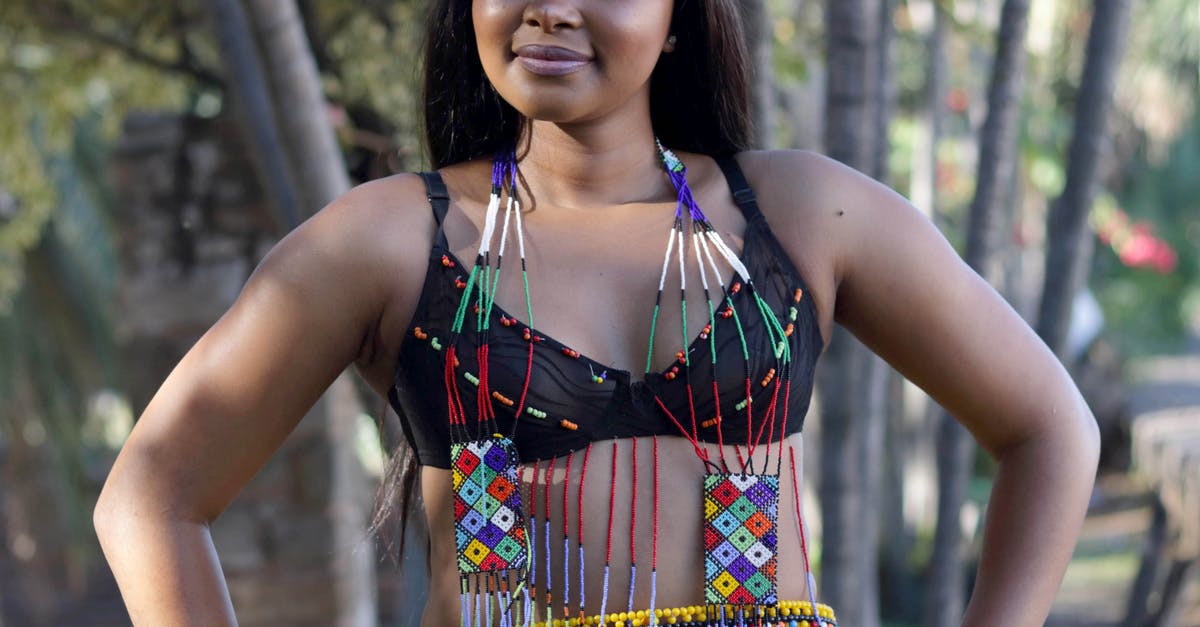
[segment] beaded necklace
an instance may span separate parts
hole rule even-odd
[[[650,389],[656,405],[690,444],[704,468],[704,609],[696,608],[697,625],[764,625],[790,613],[778,598],[776,582],[780,475],[783,458],[783,436],[772,466],[771,446],[766,446],[760,471],[755,470],[754,455],[764,432],[774,433],[779,392],[784,391],[783,434],[786,428],[791,362],[790,338],[801,293],[797,288],[786,329],[757,291],[747,269],[700,210],[687,183],[685,164],[655,139],[666,172],[677,193],[676,211],[668,239],[651,319],[645,371],[649,382],[656,328],[673,251],[679,267],[682,347],[676,354],[677,361]],[[521,498],[524,475],[513,439],[524,415],[547,420],[547,413],[526,405],[534,348],[542,339],[534,332],[514,153],[512,149],[494,158],[491,189],[480,246],[463,291],[445,350],[444,375],[451,435],[451,464],[462,625],[492,625],[494,617],[502,627],[531,624],[539,615],[538,582],[544,589],[545,624],[594,624],[585,620],[584,487],[592,445],[583,452],[577,496],[578,617],[571,618],[569,499],[572,454],[567,455],[562,492],[563,539],[561,618],[555,619],[551,580],[551,484],[554,458],[541,471],[539,461],[532,466],[529,506],[535,522],[529,525]],[[521,333],[528,346],[525,380],[517,401],[490,389],[488,371],[489,325],[511,222],[515,225],[528,325]],[[716,319],[731,320],[738,336],[744,364],[744,397],[734,408],[746,412],[745,456],[740,443],[732,443],[738,461],[726,459],[717,376]],[[715,416],[698,421],[690,376],[692,366],[687,328],[685,234],[688,229],[709,315],[699,339],[709,341]],[[769,402],[755,424],[749,347],[737,311],[730,302],[719,312],[714,309],[707,274],[710,268],[722,293],[751,298],[771,340],[774,364],[757,384],[771,388]],[[632,438],[633,483],[630,510],[630,574],[625,624],[659,624],[660,612],[656,608],[659,511],[659,470],[658,437],[653,437],[653,501],[649,612],[635,613],[638,438]],[[469,307],[475,315],[477,374],[461,373],[476,389],[475,420],[467,419],[456,376],[458,343]],[[611,486],[599,623],[624,619],[607,613],[616,493],[614,478]],[[831,619],[819,617],[797,492],[795,499],[797,525],[810,597],[809,625],[832,624]],[[688,424],[673,414],[660,397],[658,386],[669,384],[680,377],[688,395]],[[719,455],[714,461],[700,441],[699,429],[715,429]],[[509,433],[502,433],[494,413],[497,402],[515,412]],[[506,209],[493,271],[490,248],[502,203]],[[536,522],[539,472],[542,476],[543,541],[539,547]],[[722,258],[737,274],[727,290],[715,259]],[[612,470],[615,479],[618,462],[618,440],[612,439]],[[604,383],[608,372],[597,373],[588,366],[592,382]],[[564,429],[578,428],[565,416],[558,422]],[[790,449],[793,487],[796,483],[794,453]],[[564,347],[563,354],[578,359],[579,353]],[[518,322],[504,316],[500,323],[509,326]]]

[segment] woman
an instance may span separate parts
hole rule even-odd
[[[426,131],[437,176],[400,175],[356,187],[288,235],[262,262],[229,312],[183,358],[143,414],[113,467],[96,510],[97,530],[136,624],[232,624],[235,620],[207,528],[337,375],[350,363],[403,414],[406,434],[417,450],[434,567],[424,625],[587,616],[653,608],[678,620],[744,620],[758,612],[771,618],[814,594],[807,571],[796,465],[815,363],[837,323],[843,325],[960,419],[1000,466],[989,507],[980,570],[964,623],[1034,625],[1043,622],[1072,551],[1091,488],[1098,447],[1093,418],[1061,365],[1009,306],[961,261],[934,227],[899,195],[850,169],[808,151],[747,151],[745,56],[733,0],[441,0],[433,9],[427,62]],[[715,483],[733,476],[767,486],[751,509],[771,530],[761,546],[770,566],[754,565],[764,586],[739,588],[714,574]],[[505,454],[497,475],[520,487],[496,498],[514,507],[504,529],[517,541],[502,565],[463,562],[470,543],[460,463],[470,445],[494,445]],[[485,270],[506,251],[529,272]],[[686,279],[677,316],[670,299]]]

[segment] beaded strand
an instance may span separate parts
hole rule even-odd
[[[569,597],[570,589],[569,553],[569,487],[573,452],[570,452],[567,457],[563,485],[563,507],[563,571],[564,575],[563,584],[563,617],[565,621],[570,615]]]
[[[606,613],[609,588],[609,578],[612,549],[613,521],[615,510],[615,500],[616,484],[615,480],[610,482],[610,495],[606,552],[602,590],[601,609],[602,621],[600,625],[604,626],[603,618]],[[615,477],[617,469],[617,457],[618,447],[617,440],[615,437],[612,441],[611,462],[611,477]]]
[[[585,615],[585,576],[584,569],[586,563],[584,557],[584,491],[589,459],[592,446],[590,442],[585,449],[578,492],[578,534],[577,538],[579,559],[579,618],[581,622]]]
[[[627,612],[634,612],[634,595],[636,587],[636,542],[637,496],[638,473],[637,450],[637,439],[635,435],[632,439],[632,485],[630,509],[631,513],[630,522],[630,554],[631,558],[629,592],[628,597]]]
[[[553,619],[552,596],[551,545],[551,506],[550,495],[552,472],[555,460],[551,458],[546,468],[544,480],[544,501],[545,563],[546,567],[545,594],[547,621],[551,623]]]
[[[537,611],[536,601],[537,597],[537,522],[536,518],[537,512],[537,505],[536,501],[538,489],[539,471],[540,460],[535,460],[531,475],[530,497],[528,506],[531,514],[530,519],[530,565],[529,574],[530,580],[529,585],[530,593],[534,601],[534,613]]]
[[[800,541],[806,577],[806,584],[811,602],[816,608],[816,583],[810,567],[806,537],[805,524],[801,512],[801,506],[800,491],[793,447],[789,445],[788,449],[789,454],[793,488],[796,523]],[[815,627],[821,627],[819,617]]]
[[[657,616],[654,612],[656,604],[656,585],[658,544],[659,496],[659,455],[657,434],[652,439],[653,447],[653,490],[652,533],[651,582],[650,605],[650,625],[657,625]]]

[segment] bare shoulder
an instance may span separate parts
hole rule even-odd
[[[842,256],[851,224],[859,220],[856,209],[863,203],[856,199],[871,180],[833,160],[818,153],[805,150],[764,150],[740,152],[736,157],[757,197],[760,209],[769,227],[803,276],[817,309],[822,334],[827,345],[832,335],[837,305],[837,292],[844,269]]]
[[[309,286],[322,281],[329,288],[327,294],[340,294],[335,303],[347,322],[353,321],[358,327],[359,341],[353,359],[360,372],[373,387],[383,392],[390,381],[390,371],[424,284],[428,256],[436,227],[426,194],[424,181],[415,174],[406,173],[371,181],[344,193],[290,234],[264,259],[263,266],[282,274],[303,274],[294,278]]]

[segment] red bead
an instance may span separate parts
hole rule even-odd
[[[740,291],[741,287],[741,283],[740,282],[736,282],[732,284],[731,289],[732,293],[737,293]]]
[[[446,255],[443,255],[441,259],[443,266],[448,267],[454,267],[455,265],[453,261]]]

